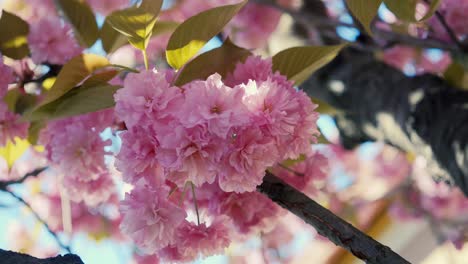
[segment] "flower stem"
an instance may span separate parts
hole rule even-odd
[[[145,67],[146,71],[147,70],[149,69],[148,60],[146,49],[143,49],[142,51]]]
[[[195,187],[193,183],[191,182],[190,181],[192,191],[193,199],[196,213],[197,217],[197,224],[200,225],[200,219],[199,215],[198,206],[195,193]]]

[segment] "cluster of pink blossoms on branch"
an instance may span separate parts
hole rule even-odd
[[[7,104],[2,100],[0,103],[0,146],[6,145],[8,141],[14,141],[14,137],[25,138],[28,133],[28,128],[29,124],[24,122],[20,122],[20,116],[9,109]],[[3,58],[0,53],[0,98],[3,98],[7,95],[9,83],[13,82],[15,78],[13,74],[13,70],[8,66],[3,63]]]
[[[311,145],[318,133],[316,122],[319,114],[313,111],[317,107],[304,92],[296,90],[286,77],[272,71],[271,61],[251,56],[243,63],[238,63],[234,71],[223,80],[219,74],[213,74],[205,80],[196,80],[179,87],[171,84],[176,77],[173,71],[145,71],[127,76],[123,88],[116,93],[116,116],[126,123],[127,130],[121,133],[122,146],[115,165],[123,174],[124,180],[136,186],[122,203],[123,229],[145,253],[156,254],[168,260],[192,260],[200,254],[207,255],[214,254],[228,246],[234,234],[229,230],[237,230],[241,235],[268,227],[268,219],[278,215],[280,209],[266,198],[255,192],[255,187],[261,183],[267,169],[288,158],[297,158],[302,154],[314,158]],[[196,212],[198,222],[201,214],[204,221],[198,224],[188,220],[193,213],[194,203],[197,207]]]

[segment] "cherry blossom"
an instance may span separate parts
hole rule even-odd
[[[34,23],[30,27],[30,32],[28,36],[28,42],[31,50],[32,60],[37,64],[43,63],[58,64],[63,64],[73,57],[81,53],[82,49],[73,37],[71,27],[55,17],[45,17]],[[47,34],[42,33],[47,31]]]
[[[150,254],[156,251],[172,244],[176,241],[176,231],[178,226],[182,224],[186,216],[185,211],[179,207],[166,200],[168,193],[166,189],[161,187],[156,188],[146,185],[137,185],[131,193],[126,195],[125,199],[121,204],[120,209],[123,216],[122,227],[122,231],[133,239],[140,249]]]

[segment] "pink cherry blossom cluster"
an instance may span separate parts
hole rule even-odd
[[[459,249],[463,246],[464,242],[468,240],[468,228],[466,227],[468,222],[468,200],[458,188],[452,187],[442,182],[436,183],[428,173],[426,169],[426,160],[421,157],[417,157],[413,165],[412,172],[413,183],[405,187],[403,192],[398,196],[397,202],[392,205],[391,211],[392,215],[399,219],[406,220],[416,219],[420,218],[430,220],[434,225],[434,230],[440,238],[442,237],[450,241]]]
[[[317,187],[315,183],[323,182],[328,177],[329,168],[328,159],[320,153],[316,152],[311,154],[302,161],[296,163],[289,167],[281,165],[276,166],[272,169],[273,174],[283,179],[287,183],[304,193],[311,196],[317,194]]]
[[[282,13],[272,7],[254,3],[248,3],[229,23],[224,30],[237,44],[246,48],[261,48],[265,46],[269,37],[277,27]],[[162,13],[161,18],[165,20],[183,21],[192,16],[209,9],[224,5],[236,4],[240,2],[239,0],[184,0],[178,2],[175,7]],[[290,4],[294,5],[294,3],[289,3],[282,1],[286,5]]]
[[[3,58],[0,53],[0,120],[0,146],[6,145],[9,140],[13,141],[15,137],[24,138],[27,136],[29,124],[25,122],[20,122],[20,116],[14,113],[9,110],[7,105],[3,99],[7,93],[9,84],[13,82],[15,78],[12,69],[8,66],[3,63]]]
[[[32,60],[37,64],[45,63],[56,64],[64,64],[73,57],[80,54],[83,50],[79,45],[73,36],[71,27],[57,17],[51,16],[53,17],[44,17],[30,25],[30,32],[28,36],[28,42],[31,52]]]
[[[57,170],[59,175],[63,173],[63,184],[72,201],[79,202],[83,201],[90,206],[94,206],[107,200],[114,190],[114,183],[104,159],[106,152],[104,147],[108,145],[101,137],[100,133],[105,129],[113,124],[113,110],[104,110],[88,114],[49,122],[46,130],[42,132],[40,141],[46,148],[46,155],[53,168]]]
[[[91,7],[94,10],[102,14],[103,15],[107,15],[111,13],[113,11],[123,9],[130,6],[130,1],[128,0],[87,0],[87,2]]]
[[[172,71],[146,71],[126,76],[124,87],[115,94],[115,112],[117,117],[126,123],[127,130],[121,133],[122,145],[120,152],[117,156],[116,165],[123,175],[123,179],[136,186],[120,205],[123,216],[122,228],[146,254],[156,253],[165,260],[186,261],[196,258],[198,254],[209,255],[218,253],[228,246],[233,235],[231,230],[237,230],[237,234],[244,235],[273,227],[273,219],[281,213],[280,209],[268,199],[255,192],[255,187],[261,183],[266,169],[285,159],[298,158],[301,153],[317,158],[316,164],[311,160],[304,168],[323,167],[321,157],[311,154],[311,145],[318,133],[316,125],[318,113],[314,112],[316,106],[304,92],[295,89],[290,81],[278,73],[273,73],[271,61],[252,56],[243,63],[238,63],[234,71],[223,80],[219,74],[213,74],[205,80],[196,80],[179,87],[171,84],[176,77]],[[203,212],[204,222],[197,224],[189,221],[194,202],[198,207],[195,213]],[[319,173],[313,177],[322,178],[321,169],[312,168]],[[194,188],[192,192],[187,191],[186,187]]]
[[[398,45],[384,51],[382,59],[388,64],[403,71],[404,71],[409,67],[413,67],[417,74],[431,73],[436,74],[440,74],[444,72],[450,64],[452,60],[449,53],[445,52],[441,54],[440,58],[433,59],[427,53],[419,51],[415,48],[407,46]]]

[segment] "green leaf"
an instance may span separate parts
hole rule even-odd
[[[161,35],[161,34],[174,32],[176,28],[180,25],[180,23],[172,21],[157,21],[153,29],[152,37],[153,36]]]
[[[10,89],[4,97],[3,99],[6,104],[7,104],[8,108],[10,111],[15,113],[22,114],[27,111],[33,108],[35,105],[37,101],[37,96],[31,94],[27,94],[22,92],[17,88],[13,88],[15,89]]]
[[[273,65],[273,71],[278,71],[283,75],[287,76],[288,79],[294,81],[297,86],[304,81],[315,71],[329,62],[336,57],[339,52],[346,44],[341,45],[329,46],[313,46],[295,47],[284,50],[272,57]]]
[[[447,81],[450,84],[456,87],[462,88],[463,89],[468,90],[468,76],[463,65],[456,61],[449,65],[449,66],[444,73],[444,77]]]
[[[77,39],[83,46],[90,47],[95,43],[99,36],[99,30],[97,24],[96,19],[92,10],[86,2],[87,1],[71,0],[55,0],[55,2],[62,12],[65,17],[71,24],[75,34],[74,34]]]
[[[396,15],[396,17],[403,21],[416,22],[416,20],[415,16],[416,10],[417,0],[384,0],[385,5],[387,6],[390,11]]]
[[[244,0],[238,4],[222,6],[211,9],[200,13],[184,21],[175,31],[171,36],[166,51],[166,57],[168,62],[173,68],[178,69],[180,68],[188,61],[212,38],[222,30],[225,26],[239,11],[248,1]]]
[[[109,61],[105,58],[101,56],[93,54],[82,54],[75,57],[65,64],[62,69],[59,73],[55,82],[51,89],[46,94],[44,99],[39,106],[45,105],[59,98],[76,86],[96,70],[109,65]]]
[[[21,91],[17,88],[13,88],[15,89],[10,89],[6,94],[3,99],[3,101],[7,104],[9,111],[14,112],[16,112],[16,103],[21,95]]]
[[[35,122],[31,122],[29,127],[28,130],[28,136],[27,140],[28,140],[30,144],[35,145],[37,144],[38,139],[41,128],[42,129],[46,126],[46,122],[44,121],[33,121]]]
[[[104,50],[108,53],[111,53],[128,43],[127,37],[120,33],[112,27],[113,26],[109,23],[108,18],[106,18],[100,31],[100,37],[102,41],[102,45]]]
[[[95,74],[91,76],[83,82],[82,87],[88,87],[97,86],[105,84],[119,74],[121,71],[113,69],[109,69]]]
[[[68,96],[62,100],[55,111],[51,117],[53,119],[73,116],[83,114],[113,107],[115,104],[114,98],[113,96],[116,91],[122,87],[106,84],[98,86],[90,87],[82,87],[75,90]]]
[[[221,47],[209,51],[198,56],[184,66],[181,70],[175,82],[176,85],[180,86],[193,80],[200,79],[205,79],[213,73],[218,73],[222,76],[225,77],[227,73],[231,72],[234,68],[237,62],[244,61],[252,52],[234,45],[228,38]]]
[[[111,53],[128,43],[127,37],[122,34],[113,28],[106,18],[100,32],[102,43],[104,49],[107,53]],[[156,21],[152,33],[151,38],[165,33],[169,33],[174,31],[178,27],[179,23],[171,21]]]
[[[113,107],[115,103],[114,101],[113,94],[121,87],[107,84],[89,87],[78,87],[73,89],[59,99],[44,106],[29,115],[28,118],[31,121],[49,120],[74,116],[97,111],[108,108]]]
[[[0,23],[0,52],[4,55],[13,59],[21,59],[29,55],[29,48],[27,42],[27,38],[29,31],[29,27],[28,23],[23,20],[19,17],[13,14],[3,10],[1,14]]]
[[[0,156],[4,158],[6,161],[9,169],[11,168],[15,161],[21,157],[29,147],[31,145],[30,144],[27,140],[18,138],[19,137],[15,137],[15,141],[14,143],[10,140],[8,140],[6,145],[4,147],[0,147]]]
[[[125,36],[134,47],[141,50],[145,50],[152,35],[153,29],[162,4],[162,0],[143,0],[142,4],[138,7],[133,7],[122,10],[116,11],[107,17],[107,20],[113,28]]]
[[[368,33],[372,35],[370,27],[372,21],[377,14],[378,9],[380,6],[383,0],[346,0],[346,4],[352,13],[359,21],[363,26]]]

